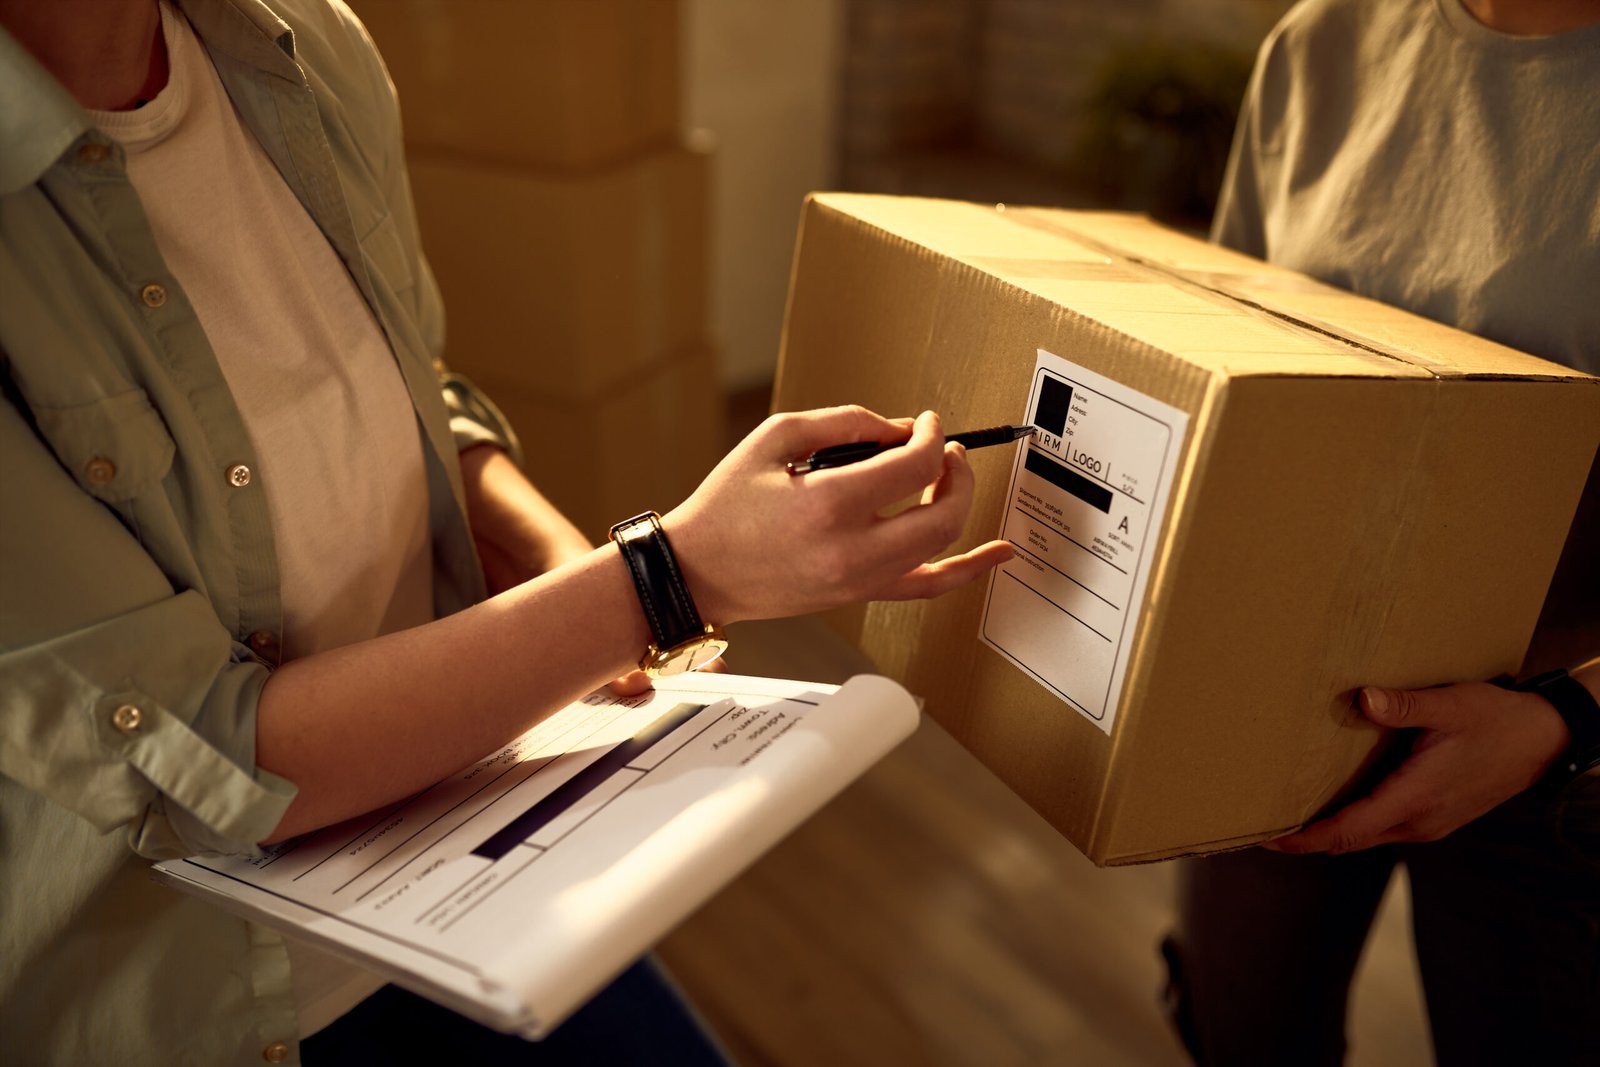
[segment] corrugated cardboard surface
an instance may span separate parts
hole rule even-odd
[[[1600,434],[1600,382],[1155,226],[1139,217],[831,194],[808,202],[794,272],[775,407],[783,410],[854,401],[894,415],[934,407],[953,430],[1021,419],[1036,349],[1045,349],[1189,413],[1190,423],[1116,725],[1109,737],[976,639],[986,589],[980,584],[930,604],[878,604],[834,620],[884,668],[926,699],[928,711],[1098,864],[1133,862],[1239,846],[1298,826],[1339,796],[1375,756],[1380,739],[1350,705],[1358,684],[1417,686],[1511,672],[1519,665]],[[1001,526],[1012,455],[993,448],[970,455],[979,481],[963,548],[993,537]]]
[[[641,152],[670,146],[678,139],[680,81],[680,7],[676,0],[357,0],[352,5],[367,26],[382,53],[400,95],[408,146],[539,168],[585,169],[615,163]]]
[[[511,168],[484,166],[454,158],[413,156],[409,166],[425,251],[443,292],[448,313],[447,360],[473,379],[491,380],[548,395],[585,399],[626,384],[669,355],[704,343],[708,295],[708,153],[687,147],[651,154],[577,178],[550,178]]]
[[[528,474],[541,491],[596,543],[602,541],[611,525],[649,508],[663,513],[688,496],[721,457],[725,424],[724,399],[718,384],[714,349],[703,344],[672,354],[618,388],[582,401],[534,390],[523,384],[487,377],[477,382],[502,410],[522,440]]]

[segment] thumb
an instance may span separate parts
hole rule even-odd
[[[1394,728],[1439,728],[1449,724],[1452,720],[1450,713],[1451,696],[1448,688],[1419,690],[1396,690],[1373,687],[1363,687],[1359,695],[1360,706],[1367,718],[1378,725]]]

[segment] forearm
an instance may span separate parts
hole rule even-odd
[[[608,544],[565,567],[443,620],[288,663],[264,687],[257,711],[257,763],[297,784],[300,792],[270,840],[278,840],[368,811],[417,791],[515,737],[545,716],[628,669],[650,637],[632,585],[617,551]]]
[[[460,457],[470,526],[491,593],[498,593],[587,553],[591,546],[587,538],[533,486],[506,454],[491,445],[481,445],[465,450]]]

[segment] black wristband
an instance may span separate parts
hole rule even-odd
[[[1582,775],[1600,764],[1600,704],[1585,686],[1562,668],[1542,673],[1512,686],[1515,690],[1539,695],[1551,704],[1567,725],[1569,732],[1569,744],[1548,773],[1560,784]]]
[[[654,640],[640,662],[640,668],[651,674],[664,674],[696,669],[717,659],[728,644],[719,630],[704,623],[687,588],[658,515],[651,510],[614,525],[609,538],[616,543],[632,579]]]

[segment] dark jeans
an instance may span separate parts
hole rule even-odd
[[[1403,863],[1411,880],[1414,937],[1437,1061],[1443,1066],[1600,1064],[1600,817],[1600,782],[1590,782],[1570,798],[1564,821],[1554,822],[1546,799],[1525,793],[1438,843],[1386,847],[1340,856],[1287,856],[1256,848],[1185,863],[1181,872],[1178,926],[1164,947],[1171,973],[1173,1018],[1197,1063],[1221,1067],[1340,1064],[1345,1050],[1344,1026],[1349,985],[1369,928],[1393,868]]]
[[[426,1063],[548,1067],[574,1065],[642,1065],[648,1067],[725,1067],[727,1061],[665,976],[648,957],[631,967],[547,1037],[535,1042],[495,1032],[399,987],[387,985],[341,1018],[301,1043],[302,1063],[334,1067]]]

